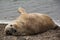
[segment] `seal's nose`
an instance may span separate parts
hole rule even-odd
[[[6,33],[6,35],[12,35],[17,32],[16,29],[12,28],[9,29],[5,31]]]

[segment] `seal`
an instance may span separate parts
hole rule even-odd
[[[58,27],[53,21],[52,18],[51,19],[48,15],[39,13],[27,13],[24,8],[18,8],[18,12],[20,13],[20,16],[15,19],[17,20],[14,20],[8,24],[5,28],[5,30],[4,30],[7,35],[32,35],[44,32],[50,29],[54,29]]]

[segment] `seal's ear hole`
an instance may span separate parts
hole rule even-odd
[[[12,27],[14,25],[9,25]]]

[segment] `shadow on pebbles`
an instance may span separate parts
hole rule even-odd
[[[6,24],[0,24],[0,40],[60,40],[60,29],[53,30],[49,30],[46,32],[40,34],[28,36],[8,36],[4,35],[4,26],[5,28]]]

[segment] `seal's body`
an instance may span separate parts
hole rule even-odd
[[[35,13],[26,13],[23,8],[19,8],[18,10],[20,14],[21,12],[21,15],[15,20],[14,20],[5,27],[5,30],[6,34],[13,35],[27,35],[41,33],[47,31],[47,30],[56,28],[56,26],[57,26],[49,16],[45,14]]]

